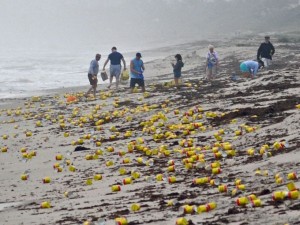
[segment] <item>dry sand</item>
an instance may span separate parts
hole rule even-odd
[[[74,93],[80,96],[86,87],[55,90],[42,96],[40,102],[33,102],[31,98],[1,100],[1,136],[8,135],[7,139],[1,138],[0,147],[8,147],[7,152],[0,152],[1,175],[0,180],[0,224],[82,224],[88,220],[95,222],[104,217],[107,225],[115,223],[114,218],[125,216],[130,224],[175,224],[178,217],[185,217],[192,224],[300,224],[300,200],[274,202],[271,195],[275,191],[287,191],[286,181],[280,184],[275,183],[274,174],[281,173],[281,178],[286,178],[288,173],[295,172],[300,176],[300,123],[300,109],[295,108],[300,102],[300,51],[295,44],[277,43],[274,65],[269,71],[262,71],[257,79],[251,80],[240,77],[237,82],[230,79],[231,73],[238,71],[238,61],[255,58],[255,54],[259,40],[241,40],[217,42],[216,48],[221,58],[221,69],[219,75],[215,81],[208,83],[203,80],[203,65],[207,42],[201,42],[176,47],[167,50],[170,56],[162,60],[157,60],[146,64],[147,88],[149,96],[145,96],[141,93],[129,94],[126,86],[117,92],[102,89],[95,100],[80,98],[78,103],[66,104],[65,93]],[[236,156],[220,158],[222,174],[212,175],[211,169],[197,167],[198,160],[192,162],[194,168],[187,170],[182,160],[187,158],[188,147],[179,145],[182,140],[191,139],[197,155],[203,155],[207,166],[216,161],[211,147],[217,142],[213,135],[223,128],[226,132],[220,135],[224,142],[230,142],[236,151]],[[183,87],[178,91],[168,83],[172,78],[170,62],[177,52],[182,53],[186,64],[183,74]],[[181,207],[186,204],[197,206],[216,201],[217,208],[207,213],[184,214]],[[227,185],[229,190],[228,194],[219,193],[218,187],[210,184],[198,185],[193,184],[193,179],[202,177],[210,177]],[[262,207],[252,208],[250,203],[245,208],[235,205],[236,198],[254,194],[262,201]],[[64,162],[55,160],[57,154],[62,154],[65,159],[69,159],[76,168],[77,172],[70,172],[67,165],[59,174],[52,168],[57,161],[62,167]],[[252,147],[258,152],[264,144],[269,144],[272,156],[264,157],[260,155],[249,156],[246,151]],[[177,182],[170,184],[166,181],[158,182],[154,179],[157,174],[176,175]],[[123,185],[121,180],[131,176],[130,170],[138,171],[142,176],[129,185]],[[232,196],[231,192],[235,187],[235,179],[240,179],[247,189]],[[136,145],[136,149],[132,153],[128,153],[128,143],[143,138],[144,143]],[[25,161],[20,151],[23,146],[28,152],[35,151],[37,155]],[[86,160],[85,156],[101,149],[104,153],[95,160]],[[84,140],[83,146],[91,149],[74,153],[79,138]],[[102,174],[102,181],[93,181],[93,185],[86,185],[86,180],[92,177],[96,174]],[[274,142],[288,142],[290,145],[278,150],[273,148]],[[153,158],[154,165],[139,164],[136,159],[141,156],[146,161]],[[175,160],[175,172],[167,172],[168,160]],[[187,116],[188,124],[199,124],[199,129],[182,123],[187,112],[194,115]],[[141,210],[133,213],[130,208],[133,203],[140,203]],[[42,201],[49,201],[52,207],[47,209],[39,208]],[[172,133],[168,138],[155,138],[154,134],[166,134],[167,130]],[[111,192],[111,185],[121,185],[121,192]],[[51,179],[51,183],[43,184],[42,179],[48,175]],[[166,206],[169,199],[179,201],[173,206]],[[25,172],[30,175],[27,181],[21,180],[21,176]],[[126,168],[127,175],[119,175],[119,168]],[[242,135],[236,136],[235,131],[239,129],[244,126]],[[127,130],[132,132],[132,137],[123,137]],[[122,163],[124,158],[130,158],[131,162],[127,164]],[[32,131],[32,136],[26,138],[25,131]],[[106,162],[110,160],[114,162],[113,166],[107,167]],[[245,132],[245,128],[255,128],[254,132]],[[263,175],[255,175],[255,171],[260,168]],[[114,152],[107,152],[109,146],[114,146]],[[103,119],[103,124],[96,126],[95,122]],[[170,156],[166,156],[164,149],[169,149]],[[121,151],[127,152],[123,157],[118,156]],[[215,112],[217,116],[210,117],[209,112]],[[43,122],[41,127],[36,126],[37,121]],[[91,134],[91,138],[84,139],[86,134]],[[63,195],[66,191],[70,193],[68,198]],[[96,146],[96,141],[100,141],[102,146]],[[300,182],[296,180],[295,184],[300,188]],[[65,129],[59,126],[64,121]],[[64,137],[65,132],[69,133],[70,137]],[[178,109],[180,114],[173,114]],[[219,151],[225,153],[220,146]],[[150,157],[145,153],[153,153]],[[117,129],[111,132],[113,126]]]

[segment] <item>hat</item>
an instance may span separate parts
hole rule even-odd
[[[240,70],[243,72],[249,72],[249,70],[246,64],[245,63],[241,63],[240,66]]]
[[[112,46],[112,50],[116,50],[118,49],[114,46],[113,48]]]
[[[208,49],[214,49],[214,46],[210,44],[208,47]]]
[[[270,39],[270,36],[268,34],[266,37],[265,35],[265,39]]]
[[[142,57],[141,53],[136,53],[136,57],[140,57],[141,58]]]

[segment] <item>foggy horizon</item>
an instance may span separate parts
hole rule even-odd
[[[106,0],[96,1],[67,0],[63,1],[55,0],[31,0],[27,1],[19,0],[12,1],[0,0],[0,11],[1,17],[0,24],[2,36],[0,42],[2,49],[21,50],[27,49],[36,50],[43,49],[68,50],[100,49],[115,45],[123,49],[142,49],[195,40],[201,40],[208,36],[223,34],[227,35],[236,31],[244,32],[256,30],[263,32],[286,30],[298,26],[294,18],[299,18],[299,0],[278,1],[264,0],[259,1],[231,0],[216,1],[212,0],[158,0],[154,1],[146,0],[142,1],[134,0],[120,0],[110,1]]]

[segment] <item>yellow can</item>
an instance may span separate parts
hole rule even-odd
[[[261,200],[259,199],[254,199],[256,200],[252,200],[251,203],[252,207],[261,207],[262,205]]]
[[[46,202],[42,202],[41,204],[41,208],[51,208],[51,206],[50,202],[44,201]]]
[[[172,166],[168,166],[167,171],[170,172],[174,172],[175,170],[175,166],[173,164]]]
[[[248,199],[251,201],[253,201],[257,199],[257,196],[253,194],[252,194],[248,196]]]
[[[113,166],[114,165],[113,161],[107,161],[106,164],[107,167]]]
[[[297,190],[292,190],[294,191],[289,191],[287,195],[287,196],[289,199],[293,199],[294,200],[299,198],[299,191]]]
[[[121,191],[121,186],[119,185],[112,185],[111,189],[112,189],[113,192],[116,192]]]
[[[101,174],[98,174],[94,175],[94,180],[99,181],[97,180],[102,180],[102,175]]]
[[[221,168],[212,168],[212,174],[220,174],[222,172]]]
[[[189,223],[187,219],[183,217],[179,218],[176,220],[176,225],[188,225]]]
[[[297,188],[294,183],[295,182],[291,182],[287,184],[287,187],[289,191],[293,191],[298,189]]]
[[[51,182],[51,178],[49,177],[44,177],[43,179],[43,183],[50,183]]]
[[[214,202],[209,202],[211,203],[206,204],[207,212],[208,212],[215,209],[217,206],[218,205]]]
[[[21,180],[27,180],[28,179],[28,175],[26,174],[22,174],[21,176]]]
[[[69,171],[74,172],[76,171],[76,167],[72,165],[69,166]]]
[[[236,178],[235,183],[236,186],[242,184],[242,180],[241,179],[237,179]]]
[[[144,159],[141,157],[137,158],[136,160],[139,164],[143,164],[144,163]]]
[[[193,164],[191,163],[186,163],[185,165],[185,169],[189,170],[193,168]]]
[[[201,178],[195,178],[193,181],[194,184],[208,184],[206,183],[210,182],[210,177],[205,177]]]
[[[120,168],[119,171],[120,176],[121,175],[125,175],[127,172],[125,168]]]
[[[205,212],[207,212],[207,208],[206,205],[200,205],[199,207],[198,205],[197,211],[199,214]]]
[[[273,192],[272,197],[273,200],[276,201],[280,201],[284,200],[286,195],[285,192],[281,191],[275,191],[277,192]]]
[[[128,222],[126,218],[124,217],[119,217],[121,218],[117,218],[115,219],[116,225],[128,225]]]
[[[163,181],[163,174],[157,174],[156,176],[156,180],[159,181]]]
[[[293,173],[289,173],[287,176],[288,180],[296,180],[297,178],[297,176],[295,172],[291,172]]]
[[[123,160],[123,164],[127,164],[131,162],[131,159],[129,158],[124,158]]]
[[[176,177],[174,176],[172,176],[168,178],[168,182],[171,183],[175,183],[176,181]]]
[[[134,212],[139,211],[141,207],[140,204],[136,203],[135,203],[131,205],[131,210]]]
[[[241,197],[236,200],[236,204],[239,206],[244,206],[248,204],[249,202],[248,198],[246,197]]]
[[[222,153],[218,151],[219,152],[215,152],[214,155],[215,159],[219,159],[222,158]]]
[[[227,192],[228,191],[227,186],[228,185],[219,185],[218,188],[219,192],[222,193]]]
[[[86,160],[93,160],[93,155],[89,154],[88,153],[85,157]]]
[[[236,186],[238,190],[245,191],[246,189],[245,185],[241,184]]]
[[[132,170],[131,175],[134,179],[136,179],[140,178],[140,173],[135,171],[133,171]]]
[[[92,185],[93,183],[92,179],[87,179],[86,181],[86,185]]]
[[[55,159],[58,160],[58,161],[63,159],[63,155],[61,154],[57,154],[59,155],[56,155]]]
[[[186,214],[192,214],[195,210],[194,211],[194,206],[188,205],[184,205],[183,208],[183,212]]]
[[[132,178],[130,177],[126,177],[128,178],[123,179],[123,184],[125,185],[132,184]]]

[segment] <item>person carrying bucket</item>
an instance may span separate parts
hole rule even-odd
[[[122,54],[118,52],[116,47],[112,47],[111,51],[113,52],[110,54],[109,54],[108,58],[105,62],[103,66],[103,71],[105,71],[105,68],[108,62],[110,61],[111,65],[110,66],[110,80],[109,78],[110,83],[108,87],[109,88],[110,88],[112,84],[113,78],[114,76],[116,79],[116,89],[118,89],[120,79],[121,69],[121,61],[122,61],[124,66],[124,70],[126,70],[126,63]]]

